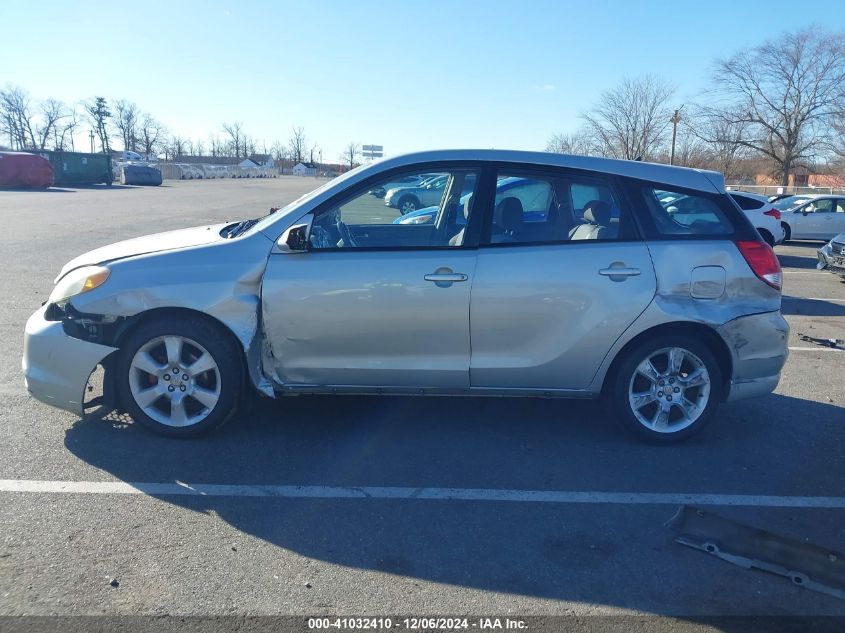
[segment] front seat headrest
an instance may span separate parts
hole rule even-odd
[[[472,194],[470,194],[465,201],[463,205],[463,214],[465,219],[468,220],[470,214],[472,198]]]
[[[523,225],[523,207],[519,199],[512,197],[505,197],[499,204],[499,213],[501,226],[504,231],[512,233],[521,229]]]
[[[599,200],[592,200],[585,205],[584,210],[584,219],[590,223],[602,226],[608,226],[610,223],[612,210],[610,204],[605,201]]]

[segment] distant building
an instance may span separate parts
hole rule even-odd
[[[815,173],[802,165],[791,170],[788,181],[788,186],[792,187],[827,188],[841,188],[845,187],[845,178],[834,174],[829,174]],[[780,185],[780,179],[767,174],[757,174],[755,180],[755,184],[760,185],[771,186]]]
[[[300,162],[295,165],[292,170],[294,176],[317,176],[317,168],[315,164],[308,162]]]
[[[254,154],[239,163],[239,167],[267,167],[271,168],[275,166],[274,161],[270,155],[264,154]]]
[[[808,186],[810,170],[805,167],[801,166],[791,169],[788,179],[788,186],[793,187],[804,187]],[[755,184],[759,185],[770,186],[780,185],[780,177],[765,173],[758,173],[755,177]]]

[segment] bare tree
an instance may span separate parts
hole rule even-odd
[[[222,126],[223,131],[229,136],[229,144],[230,154],[237,158],[240,157],[242,151],[244,151],[244,146],[245,135],[243,131],[243,126],[241,122],[238,121],[233,123],[223,123]]]
[[[112,118],[112,114],[109,109],[105,97],[96,97],[94,102],[85,103],[85,109],[89,116],[91,122],[100,141],[102,153],[110,153],[110,148],[108,125],[108,119]]]
[[[748,155],[750,150],[743,142],[747,136],[748,123],[741,121],[737,121],[725,116],[723,111],[709,106],[691,106],[687,116],[681,121],[681,128],[684,134],[690,135],[706,143],[710,160],[709,168],[722,172],[726,178],[734,178],[738,176],[735,169],[739,162]]]
[[[79,122],[75,105],[67,108],[65,116],[61,121],[61,125],[58,124],[54,125],[54,148],[57,150],[67,150],[74,151],[74,135]]]
[[[124,150],[136,151],[138,143],[138,127],[141,114],[137,105],[131,102],[124,100],[119,100],[114,102],[114,124],[122,138]]]
[[[788,185],[790,172],[793,168],[831,149],[831,125],[845,107],[845,33],[828,33],[816,28],[781,35],[751,50],[743,50],[727,60],[719,60],[713,78],[716,94],[722,98],[722,116],[726,122],[747,125],[747,136],[741,139],[741,144],[770,158],[778,168],[781,184]]]
[[[186,154],[187,144],[185,139],[177,135],[173,135],[168,142],[166,151],[171,160],[180,158]]]
[[[344,149],[341,158],[342,163],[352,168],[356,166],[361,155],[360,152],[360,144],[356,142],[350,142]]]
[[[292,128],[292,133],[288,141],[291,160],[296,164],[304,161],[307,146],[307,142],[303,127],[300,126]]]
[[[256,144],[255,139],[248,135],[244,135],[242,143],[243,152],[242,153],[243,157],[246,158],[256,153]]]
[[[273,158],[277,161],[287,161],[289,157],[289,150],[288,146],[284,143],[277,140],[271,145],[270,152]]]
[[[616,88],[604,92],[592,109],[583,114],[591,140],[600,154],[623,159],[648,159],[656,154],[664,138],[670,115],[668,102],[674,92],[673,88],[654,76],[648,75],[643,77],[625,80]]]
[[[193,145],[193,152],[198,156],[203,156],[205,152],[205,147],[202,140],[198,139]]]
[[[222,156],[223,154],[222,142],[218,137],[213,134],[209,134],[209,141],[210,155],[213,157]]]
[[[20,87],[7,86],[7,89],[0,89],[0,132],[9,138],[11,148],[20,150],[37,147],[32,122],[33,117],[28,93]]]
[[[833,150],[838,159],[845,159],[845,112],[834,120],[832,127],[834,138]]]
[[[141,118],[138,128],[138,146],[146,157],[156,154],[161,140],[166,132],[164,126],[149,114],[144,114]]]
[[[58,100],[51,98],[42,102],[39,106],[40,120],[36,125],[36,145],[38,149],[45,149],[49,141],[52,141],[55,149],[58,144],[58,133],[61,120],[68,116],[67,110],[64,104]]]
[[[549,139],[545,149],[546,152],[577,155],[589,155],[592,149],[588,131],[582,129],[574,133],[564,133],[556,134]]]

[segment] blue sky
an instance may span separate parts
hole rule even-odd
[[[677,106],[696,97],[705,86],[714,59],[757,44],[784,31],[821,23],[829,29],[845,29],[842,1],[712,0],[708,2],[628,0],[488,1],[474,0],[321,1],[316,2],[183,0],[127,2],[1,0],[0,5],[0,84],[21,85],[36,99],[55,97],[70,103],[97,95],[134,101],[180,135],[207,140],[209,133],[221,134],[221,122],[241,120],[247,133],[270,146],[275,139],[286,140],[293,125],[303,126],[310,141],[322,148],[324,161],[334,160],[349,141],[384,144],[386,155],[431,148],[466,147],[542,149],[551,134],[577,129],[581,112],[624,77],[653,73],[675,85]]]

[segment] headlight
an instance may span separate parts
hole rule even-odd
[[[417,216],[403,220],[401,223],[404,224],[424,224],[432,222],[432,215],[421,215]]]
[[[59,304],[65,303],[71,297],[87,292],[96,288],[103,284],[108,278],[110,274],[110,269],[99,266],[85,266],[70,272],[59,280],[50,295],[49,302]]]

